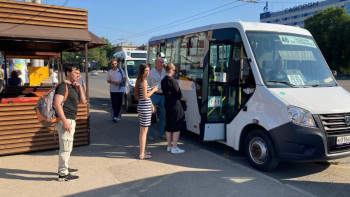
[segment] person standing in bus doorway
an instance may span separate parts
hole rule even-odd
[[[112,107],[112,112],[111,110],[112,118],[113,122],[117,123],[120,120],[121,116],[122,101],[125,89],[125,86],[126,76],[123,70],[117,67],[117,61],[115,60],[111,60],[110,65],[111,63],[111,70],[108,72],[107,77],[107,81],[110,85],[110,95]]]
[[[177,147],[177,143],[180,135],[180,131],[186,128],[184,111],[180,102],[181,101],[188,102],[183,96],[180,88],[177,82],[173,77],[175,71],[175,67],[173,63],[169,63],[165,65],[166,75],[161,82],[162,91],[164,94],[165,99],[166,119],[166,124],[165,128],[166,132],[167,144],[168,144],[167,151],[175,154],[180,153],[184,153],[185,151]]]
[[[160,116],[159,117],[159,137],[163,139],[166,139],[165,134],[165,114],[164,101],[165,101],[163,93],[161,89],[161,80],[165,77],[166,73],[163,68],[163,64],[164,62],[162,58],[161,57],[157,57],[155,61],[155,68],[152,68],[147,78],[148,83],[150,87],[159,86],[158,91],[154,93],[151,97],[151,98],[153,105],[157,105],[159,110],[157,113],[159,112]],[[155,136],[154,131],[154,127],[152,124],[149,129],[148,135],[148,139],[152,141],[156,138],[153,137]]]
[[[69,160],[73,147],[74,136],[76,124],[76,118],[78,111],[78,102],[86,104],[86,99],[81,86],[77,81],[79,68],[80,67],[69,64],[70,65],[66,65],[64,69],[66,77],[64,81],[58,85],[55,91],[54,102],[54,108],[60,120],[55,124],[55,128],[59,135],[59,148],[58,177],[58,181],[67,181],[77,179],[80,177],[70,174],[73,174],[79,170],[70,168],[69,167]],[[68,87],[68,96],[64,102],[64,96],[66,93]]]
[[[138,106],[137,108],[140,128],[139,139],[140,149],[140,153],[139,158],[142,159],[147,159],[151,158],[151,153],[145,151],[147,134],[149,126],[151,125],[152,107],[151,95],[158,91],[158,86],[150,87],[147,82],[147,76],[149,75],[150,69],[148,65],[144,63],[142,63],[139,68],[135,85],[135,96],[138,101]]]

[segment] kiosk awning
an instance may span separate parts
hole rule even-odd
[[[0,51],[25,51],[48,52],[76,51],[84,50],[84,44],[88,42],[88,47],[89,49],[101,46],[107,44],[106,42],[95,35],[86,29],[68,28],[57,27],[53,27],[34,25],[17,24],[5,23],[0,23]]]

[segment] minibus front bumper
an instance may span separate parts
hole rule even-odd
[[[291,122],[285,124],[270,130],[269,132],[274,142],[275,147],[278,155],[281,161],[318,161],[335,159],[345,157],[350,155],[350,144],[338,145],[336,143],[337,137],[338,137],[344,134],[330,134],[325,131],[324,127],[320,118],[318,115],[314,115],[314,119],[316,123],[316,127],[306,127],[297,125]]]

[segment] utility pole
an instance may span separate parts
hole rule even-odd
[[[29,60],[25,61],[28,63],[30,62],[32,66],[39,67],[44,67],[44,60],[32,59],[33,60]],[[24,2],[35,3],[41,4],[42,2],[42,0],[24,0]]]

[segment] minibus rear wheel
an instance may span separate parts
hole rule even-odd
[[[262,171],[268,171],[274,169],[279,164],[279,160],[276,154],[276,152],[273,144],[271,139],[270,138],[264,131],[260,130],[255,130],[248,134],[246,138],[244,146],[246,156],[248,157],[250,165],[255,168]]]

